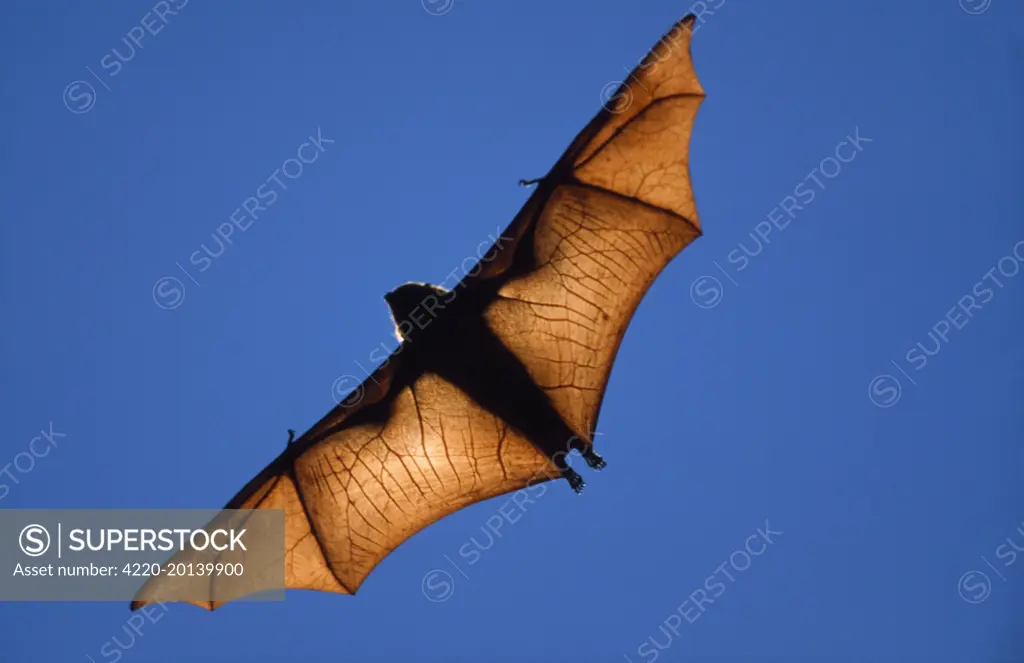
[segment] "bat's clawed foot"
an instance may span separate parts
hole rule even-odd
[[[588,466],[595,470],[599,471],[605,468],[607,465],[603,458],[591,449],[587,449],[582,455]]]
[[[567,480],[574,491],[578,494],[582,493],[585,486],[585,484],[581,476],[576,471],[571,468],[567,468],[561,472],[563,477]]]
[[[542,180],[539,178],[537,179],[530,179],[532,180],[520,179],[519,181],[519,185],[525,187],[534,185],[540,182]]]

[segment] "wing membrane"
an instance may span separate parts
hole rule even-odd
[[[283,455],[261,474],[262,480],[241,493],[226,508],[284,510],[286,526],[285,587],[354,594],[373,569],[405,540],[439,519],[473,503],[560,476],[550,460],[521,435],[475,404],[468,396],[444,380],[428,372],[405,386],[394,386],[385,398],[341,422],[335,431],[297,453]],[[143,588],[132,609],[159,599],[162,577],[154,578]],[[211,611],[222,603],[196,602]]]
[[[594,429],[615,354],[636,307],[655,278],[673,257],[701,234],[689,173],[689,140],[703,93],[692,64],[690,45],[694,16],[687,16],[662,39],[573,143],[503,235],[514,240],[494,249],[496,254],[474,279],[502,279],[499,296],[487,313],[488,321],[505,344],[517,354],[577,434],[588,437]]]
[[[581,436],[592,435],[614,357],[635,309],[647,289],[667,262],[697,236],[697,231],[671,214],[604,190],[568,184],[555,190],[539,219],[533,247],[539,266],[524,276],[508,280],[485,316],[503,342],[517,355],[569,425]]]

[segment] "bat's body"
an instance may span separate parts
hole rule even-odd
[[[451,292],[425,284],[406,284],[385,295],[402,340],[399,347],[354,393],[288,446],[227,504],[227,509],[282,509],[285,513],[285,587],[354,594],[373,569],[405,540],[437,520],[471,504],[561,476],[578,492],[583,482],[564,460],[574,448],[597,470],[605,465],[592,448],[594,431],[615,356],[638,303],[666,264],[701,233],[689,177],[689,138],[703,92],[692,66],[689,49],[694,19],[685,17],[661,40],[561,156],[484,258]],[[149,580],[132,605],[133,609],[168,596],[163,576]],[[223,601],[194,601],[211,611]]]
[[[593,450],[591,440],[582,438],[563,420],[543,390],[539,388],[525,366],[502,342],[485,320],[484,312],[491,298],[476,293],[460,299],[458,292],[448,292],[435,286],[411,283],[402,286],[386,296],[396,324],[403,329],[411,329],[403,338],[403,369],[396,376],[397,380],[426,373],[434,373],[466,394],[478,405],[504,422],[511,428],[519,431],[551,459],[576,492],[581,492],[584,485],[582,478],[564,460],[570,450],[578,450],[592,468],[603,469],[604,462]],[[437,305],[431,308],[437,317],[425,319],[414,312],[423,308],[424,301]],[[418,318],[422,327],[411,321]]]

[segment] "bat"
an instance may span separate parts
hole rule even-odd
[[[633,313],[654,279],[681,250],[702,234],[689,176],[688,150],[692,127],[704,95],[689,54],[695,16],[690,14],[674,25],[630,74],[544,177],[526,184],[535,186],[528,200],[493,246],[452,290],[423,283],[405,283],[385,295],[400,344],[366,381],[296,440],[292,430],[286,449],[229,502],[225,509],[280,509],[285,513],[285,588],[354,594],[382,559],[420,530],[470,504],[562,477],[579,493],[585,483],[565,459],[575,449],[592,469],[602,469],[606,463],[594,450],[593,435],[614,359]],[[150,602],[164,578],[151,578],[130,606],[134,610]],[[193,602],[212,611],[226,601]]]

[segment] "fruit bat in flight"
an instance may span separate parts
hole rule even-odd
[[[593,448],[593,434],[612,365],[629,321],[645,292],[669,261],[701,234],[689,176],[688,152],[691,130],[704,93],[691,63],[690,44],[695,18],[689,14],[664,36],[569,146],[554,166],[536,185],[528,201],[480,262],[451,290],[421,283],[407,283],[384,295],[402,342],[389,358],[345,400],[294,441],[228,503],[226,509],[280,509],[285,513],[285,587],[354,594],[374,568],[406,539],[445,516],[480,501],[561,476],[578,493],[584,482],[564,459],[574,449],[595,469],[605,465]],[[133,610],[157,599],[164,578],[156,575],[144,586],[132,604]],[[210,611],[224,602],[196,602]]]

